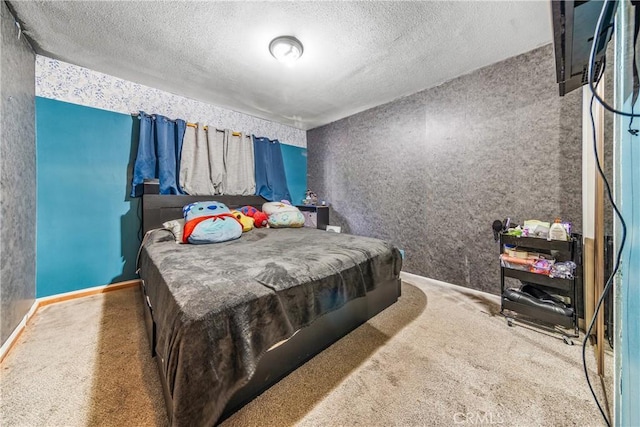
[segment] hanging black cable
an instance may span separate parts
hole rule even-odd
[[[637,43],[640,30],[640,15],[635,7],[639,2],[633,0],[634,10],[634,33],[633,38],[634,42],[633,57],[633,87],[631,103],[631,112],[633,115],[635,104],[640,94],[640,77],[637,64]],[[639,131],[640,130],[632,128],[634,117],[631,117],[628,128],[628,132],[634,136],[638,135]]]
[[[582,346],[582,358],[584,374],[591,393],[602,416],[608,427],[611,425],[595,393],[589,377],[586,361],[586,348],[598,315],[600,310],[607,295],[611,290],[614,278],[619,268],[622,254],[625,245],[627,232],[626,224],[618,207],[614,201],[609,183],[601,166],[597,146],[597,139],[595,121],[593,114],[593,106],[596,96],[592,93],[590,105],[590,114],[592,130],[594,155],[598,172],[602,179],[605,185],[607,196],[621,224],[622,229],[620,246],[617,252],[615,265],[598,300],[593,316],[586,331]],[[601,72],[596,81],[596,85],[599,84],[606,67],[603,66]]]
[[[601,34],[603,29],[604,17],[607,11],[610,6],[611,0],[604,0],[603,6],[597,22],[596,28],[590,52],[588,71],[588,85],[593,96],[606,110],[619,115],[627,117],[640,117],[640,114],[621,111],[612,107],[603,100],[596,92],[594,84],[595,63],[596,51],[601,39]]]

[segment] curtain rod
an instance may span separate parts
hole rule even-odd
[[[195,123],[186,122],[186,126],[191,127],[197,128],[197,124]],[[242,132],[231,131],[233,137],[234,136],[241,136]],[[130,112],[131,116],[136,117],[140,116],[139,112]],[[218,132],[225,132],[223,131],[225,130],[216,128],[217,133]],[[208,130],[209,126],[204,126],[204,130]],[[154,115],[149,115],[152,116]],[[249,136],[251,135],[246,135]]]

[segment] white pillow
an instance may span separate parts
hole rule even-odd
[[[304,217],[298,208],[289,204],[280,202],[268,202],[263,204],[263,212],[267,214],[269,226],[273,228],[298,228],[304,226]]]
[[[171,231],[174,236],[176,243],[183,243],[182,240],[183,232],[185,221],[184,219],[177,219],[175,220],[171,220],[163,223],[163,227],[168,230]]]
[[[284,203],[280,202],[267,202],[262,205],[262,211],[269,216],[275,213],[286,212],[298,212],[299,210],[298,208],[289,204]]]

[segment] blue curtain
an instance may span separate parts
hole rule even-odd
[[[159,178],[159,194],[184,194],[178,182],[181,149],[186,125],[186,121],[178,119],[174,121],[160,115],[150,115],[140,111],[139,118],[140,122],[139,143],[134,168],[131,197],[141,197],[143,190],[143,183],[145,179]]]
[[[273,201],[287,200],[291,202],[291,198],[287,184],[283,159],[279,140],[273,140],[263,137],[257,137],[253,136],[256,186],[256,194],[261,196],[268,200]]]

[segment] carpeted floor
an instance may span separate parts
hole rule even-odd
[[[499,314],[499,301],[496,297],[413,277],[403,281],[403,297],[395,304],[338,342],[277,384],[224,422],[223,426],[405,426],[476,424],[568,426],[603,425],[583,379],[579,345],[569,346],[557,338],[520,325],[510,328]],[[149,356],[137,287],[44,307],[31,322],[17,345],[1,365],[0,424],[4,426],[140,426],[167,425],[162,394],[154,362]],[[590,367],[596,365],[589,350]],[[600,396],[599,380],[593,375]]]

